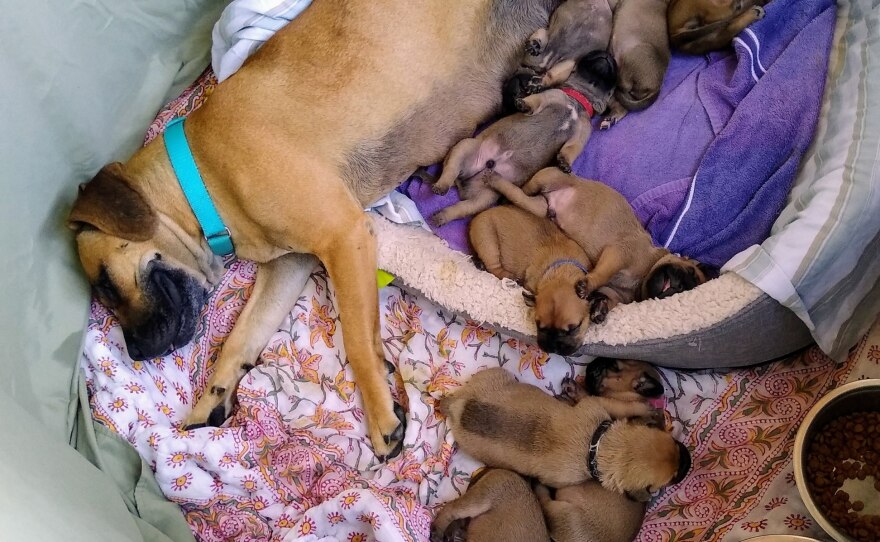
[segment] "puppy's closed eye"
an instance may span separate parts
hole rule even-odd
[[[702,19],[698,17],[694,17],[686,22],[684,26],[684,30],[694,30],[703,26]]]

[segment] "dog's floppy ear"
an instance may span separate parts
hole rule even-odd
[[[68,226],[75,231],[80,231],[85,224],[110,235],[132,241],[144,241],[150,239],[155,233],[159,218],[140,193],[133,188],[122,172],[121,163],[112,163],[102,168],[90,182],[80,185],[78,195],[68,218]]]

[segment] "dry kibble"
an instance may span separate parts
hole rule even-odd
[[[861,499],[852,503],[850,494],[839,489],[847,479],[866,480],[869,475],[875,478],[873,486],[880,494],[880,464],[877,460],[880,455],[880,412],[861,412],[842,416],[819,430],[807,451],[806,462],[807,481],[818,507],[834,525],[851,537],[861,542],[880,541],[880,515],[864,513],[866,505]]]

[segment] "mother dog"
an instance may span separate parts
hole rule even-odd
[[[319,0],[269,41],[232,77],[218,86],[208,102],[185,121],[185,133],[204,184],[228,229],[238,257],[260,263],[252,295],[216,361],[206,390],[184,423],[189,427],[221,424],[231,412],[238,382],[251,367],[298,297],[294,278],[309,271],[312,253],[324,263],[335,287],[346,352],[362,395],[372,445],[377,456],[388,457],[398,454],[404,433],[404,416],[390,394],[379,330],[376,242],[363,208],[388,192],[420,166],[441,161],[448,150],[500,107],[502,82],[514,72],[529,34],[544,26],[559,0]],[[123,329],[129,354],[136,360],[160,356],[191,341],[207,288],[219,278],[220,260],[209,247],[172,169],[162,138],[157,138],[124,164],[109,164],[81,189],[68,220],[75,231],[80,260],[98,298],[116,314]]]

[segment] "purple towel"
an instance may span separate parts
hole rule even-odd
[[[784,206],[802,156],[812,139],[821,105],[836,14],[835,0],[774,0],[766,6],[766,16],[737,36],[731,49],[702,56],[673,55],[658,102],[645,111],[630,114],[608,132],[595,131],[573,169],[578,175],[607,183],[625,196],[657,244],[717,267],[742,250],[765,239],[776,217]],[[435,195],[418,180],[410,180],[399,189],[413,199],[426,218],[459,198],[454,190],[442,198]],[[469,252],[466,220],[458,220],[434,231],[458,251]]]

